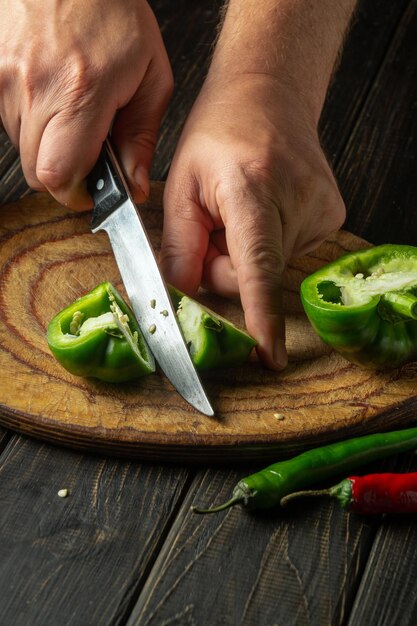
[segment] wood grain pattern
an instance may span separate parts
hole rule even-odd
[[[2,625],[25,626],[64,626],[122,624],[143,584],[155,554],[160,548],[186,485],[187,473],[185,469],[146,465],[79,454],[45,445],[20,437],[14,437],[0,458],[0,501],[1,505],[0,528],[0,621]],[[61,498],[56,494],[62,487],[69,490],[68,498]]]
[[[376,244],[390,242],[417,245],[417,222],[415,218],[417,201],[416,173],[417,169],[417,118],[416,114],[417,92],[417,55],[416,50],[417,14],[417,3],[412,1],[405,12],[389,50],[382,68],[369,93],[366,103],[351,135],[337,173],[348,209],[347,229],[361,235]]]
[[[10,436],[8,432],[2,428],[0,428],[0,453],[4,448]]]
[[[27,194],[29,190],[28,186],[24,178],[18,154],[11,144],[3,128],[0,127],[0,202],[3,203],[16,200]]]
[[[364,525],[358,517],[346,515],[330,502],[315,502],[269,513],[250,514],[239,507],[217,515],[199,516],[190,512],[189,505],[196,500],[205,505],[224,501],[229,498],[233,486],[243,475],[219,470],[199,474],[167,539],[134,609],[127,626],[152,626],[175,623],[187,625],[239,624],[243,626],[280,624],[295,626],[342,624],[352,599],[351,594],[357,585],[375,533],[374,521]]]
[[[154,9],[160,25],[165,44],[172,68],[176,87],[161,127],[150,177],[156,180],[165,180],[185,120],[199,92],[204,80],[213,48],[222,0],[202,0],[190,3],[190,0],[178,0],[174,3],[170,0],[152,0],[150,4]]]
[[[290,364],[281,374],[265,370],[255,358],[244,367],[211,373],[203,378],[215,406],[216,418],[207,418],[192,410],[179,396],[164,377],[157,374],[127,385],[111,385],[71,376],[50,355],[45,339],[46,325],[56,312],[106,279],[122,287],[106,234],[91,235],[89,225],[90,215],[69,213],[46,195],[38,194],[2,209],[0,220],[2,243],[0,255],[0,364],[5,378],[0,392],[1,422],[4,426],[64,444],[142,457],[187,459],[192,460],[250,458],[298,450],[314,443],[390,426],[383,410],[397,405],[396,424],[402,424],[414,417],[416,370],[412,364],[400,370],[379,373],[363,370],[347,362],[319,341],[303,313],[299,299],[299,287],[302,277],[345,252],[368,244],[344,232],[338,233],[311,255],[294,261],[289,268],[284,285],[284,298],[287,317],[287,340]],[[153,245],[158,248],[161,229],[161,184],[154,184],[150,202],[143,207],[142,214]],[[222,314],[243,325],[242,312],[237,304],[202,294],[204,301]],[[274,415],[284,413],[285,419],[279,422]]]
[[[388,3],[384,0],[375,0],[371,2],[364,0],[357,2],[354,16],[342,51],[340,61],[329,89],[320,122],[320,138],[330,161],[336,166],[345,148],[350,135],[365,104],[370,88],[384,60],[387,50],[387,46],[410,0],[400,0]]]

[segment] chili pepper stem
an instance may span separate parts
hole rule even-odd
[[[304,490],[291,493],[283,497],[280,501],[280,506],[284,507],[290,502],[294,500],[298,499],[302,497],[311,497],[309,496],[316,497],[325,496],[332,497],[332,489],[323,489],[321,490]]]
[[[231,499],[220,505],[206,509],[193,505],[191,508],[192,511],[196,513],[201,514],[214,513],[222,511],[226,509],[244,501],[244,495],[236,496],[231,498]]]
[[[230,499],[222,504],[217,506],[206,509],[193,505],[191,508],[193,512],[201,514],[212,513],[220,512],[233,506],[242,503],[247,506],[249,500],[255,495],[253,491],[249,489],[243,482],[239,482],[235,488]]]

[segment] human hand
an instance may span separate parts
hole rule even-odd
[[[148,172],[161,120],[172,90],[172,73],[155,17],[146,0],[70,0],[64,3],[57,0],[23,0],[16,2],[0,1],[1,26],[0,34],[0,116],[6,131],[20,154],[23,171],[29,185],[36,190],[49,190],[58,201],[75,209],[83,210],[92,206],[83,181],[97,159],[103,142],[113,124],[112,133],[116,147],[136,198],[142,201],[149,191]]]
[[[228,297],[241,296],[247,330],[258,340],[258,354],[266,366],[280,370],[287,362],[281,283],[282,272],[290,257],[304,254],[311,250],[342,224],[345,214],[344,205],[333,176],[319,143],[315,123],[299,100],[277,85],[277,81],[268,75],[240,75],[234,79],[208,78],[184,128],[170,171],[164,194],[164,228],[161,255],[161,264],[167,280],[188,293],[193,294],[201,284],[210,290]]]

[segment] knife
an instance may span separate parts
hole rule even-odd
[[[146,342],[162,370],[180,394],[195,408],[204,414],[210,416],[214,413],[191,358],[176,318],[175,312],[165,284],[159,270],[153,250],[119,164],[110,143],[107,138],[95,167],[87,177],[87,188],[94,201],[94,206],[91,226],[93,233],[102,230],[107,232],[120,273],[134,313]]]

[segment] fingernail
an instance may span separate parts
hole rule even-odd
[[[281,339],[277,339],[274,344],[273,348],[272,357],[273,362],[277,369],[284,369],[288,362],[288,357],[285,345],[285,341]]]
[[[139,193],[137,198],[138,202],[144,202],[148,197],[150,188],[148,172],[146,168],[142,165],[138,165],[134,172],[134,180],[138,188]]]

